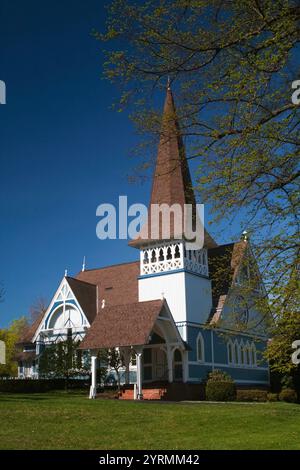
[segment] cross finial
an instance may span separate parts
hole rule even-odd
[[[86,262],[86,258],[84,255],[83,260],[82,267],[82,271],[85,271]]]
[[[66,268],[65,271],[64,275],[66,278],[68,274],[68,270]]]
[[[168,76],[167,81],[167,90],[170,90],[171,88],[171,81],[170,76]]]
[[[242,233],[241,239],[244,241],[248,241],[249,239],[249,235],[248,231],[244,230]]]

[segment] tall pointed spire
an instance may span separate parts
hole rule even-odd
[[[184,211],[184,204],[192,204],[194,207],[196,203],[190,173],[184,147],[170,83],[168,78],[167,87],[162,119],[162,125],[156,163],[152,186],[151,197],[149,207],[149,216],[151,206],[155,204],[166,204],[171,207],[174,204],[179,204]],[[216,243],[205,230],[205,242],[206,246],[216,246]],[[144,236],[132,241],[129,244],[137,247],[143,244],[142,239]],[[150,234],[150,228],[151,222],[148,218],[148,231]],[[172,238],[177,238],[174,232]],[[143,227],[141,234],[143,234],[143,230],[147,227]],[[171,227],[171,232],[175,229]]]
[[[188,204],[195,204],[195,200],[192,183],[181,135],[172,92],[169,81],[168,80],[167,90],[162,119],[162,127],[153,182],[150,204],[160,204],[165,203],[169,205],[176,203],[181,205]]]

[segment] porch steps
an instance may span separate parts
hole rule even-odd
[[[160,384],[148,384],[143,386],[143,400],[163,400],[170,401],[193,400],[204,400],[204,385],[199,384],[171,383],[173,384],[166,383]],[[128,386],[124,386],[120,392],[118,398],[121,400],[134,400],[134,391],[133,386]]]
[[[166,388],[146,388],[144,389],[143,390],[143,399],[146,400],[162,400],[166,392]],[[119,399],[124,400],[133,400],[134,398],[134,391],[131,387],[130,389],[126,389],[121,391],[119,395]]]

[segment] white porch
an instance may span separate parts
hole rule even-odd
[[[130,385],[130,372],[136,370],[135,393],[134,399],[143,399],[143,384],[147,385],[151,383],[166,382],[171,383],[175,381],[182,382],[187,382],[188,374],[188,362],[186,346],[182,339],[176,326],[166,303],[162,302],[162,308],[156,318],[151,330],[147,333],[148,342],[144,344],[137,344],[118,346],[117,343],[114,347],[118,349],[121,356],[124,367],[125,377],[125,385]],[[97,357],[98,353],[101,348],[91,350],[91,378],[90,398],[95,398],[97,390],[96,375],[97,377]]]

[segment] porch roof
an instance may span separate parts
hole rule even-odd
[[[149,344],[150,335],[156,320],[164,306],[164,300],[147,301],[132,303],[123,305],[107,306],[100,310],[80,346],[79,349],[96,349]]]

